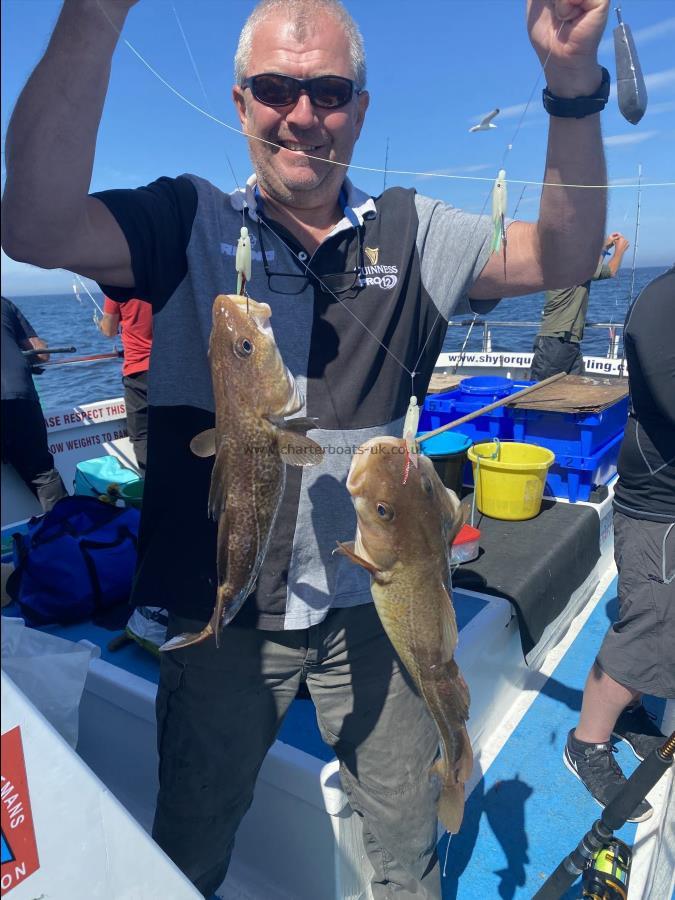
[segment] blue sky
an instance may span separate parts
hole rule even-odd
[[[506,165],[508,178],[542,181],[548,120],[540,101],[541,82],[518,132],[517,126],[540,69],[526,34],[523,0],[347,0],[346,4],[361,26],[366,44],[371,102],[364,130],[353,157],[353,164],[382,169],[389,140],[388,168],[489,179],[485,181],[388,174],[387,185],[401,184],[473,211],[481,211],[509,142]],[[147,69],[122,42],[115,53],[111,83],[98,140],[92,190],[141,185],[159,176],[195,172],[228,191],[233,182],[228,156],[240,185],[251,172],[245,139],[200,114],[180,100]],[[602,120],[611,183],[608,229],[621,231],[634,243],[638,191],[621,185],[635,181],[641,163],[645,182],[675,181],[675,8],[672,0],[624,0],[623,17],[633,30],[648,89],[650,107],[637,127],[622,119],[613,94]],[[231,125],[238,126],[230,98],[233,55],[241,25],[255,3],[244,0],[143,0],[130,12],[124,36],[166,80],[187,97]],[[45,47],[61,4],[52,0],[2,0],[2,137],[19,91]],[[675,187],[642,189],[637,266],[666,265],[675,259]],[[12,262],[2,254],[2,293],[13,295],[70,290],[72,275],[61,271],[47,272]],[[612,11],[599,58],[614,76],[613,29],[617,23]],[[540,189],[528,187],[519,205],[518,218],[535,220]],[[470,135],[468,128],[497,105],[502,110],[495,130]],[[382,190],[383,174],[352,170],[352,179],[375,195]],[[513,184],[509,196],[509,215],[513,212],[523,187]],[[195,74],[180,26],[183,30],[200,76]]]

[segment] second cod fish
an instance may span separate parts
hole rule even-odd
[[[304,418],[285,419],[302,408],[303,399],[277,348],[270,324],[271,308],[242,295],[218,295],[214,302],[209,354],[215,404],[215,428],[202,432],[191,441],[190,448],[200,457],[215,455],[207,511],[218,521],[217,554],[218,584],[215,607],[210,620],[201,632],[179,634],[168,641],[159,649],[166,651],[195,644],[213,635],[217,644],[220,630],[232,620],[253,588],[264,559],[286,481],[286,465],[305,466],[322,462],[323,448],[306,436],[306,431],[316,426],[315,421]]]
[[[448,588],[450,546],[464,519],[457,496],[445,488],[428,457],[419,456],[417,468],[411,466],[404,480],[405,440],[381,436],[363,444],[352,462],[347,483],[357,514],[357,532],[354,544],[339,544],[339,551],[370,572],[372,596],[383,627],[433,717],[439,733],[442,755],[430,771],[441,778],[442,786],[437,815],[449,832],[458,832],[464,809],[464,785],[472,770],[473,756],[465,724],[469,709],[469,691],[453,657],[458,639],[457,623]]]

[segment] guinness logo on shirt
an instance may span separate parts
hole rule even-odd
[[[379,248],[371,248],[367,246],[364,246],[364,251],[370,262],[374,266],[376,266],[378,262],[379,252]]]

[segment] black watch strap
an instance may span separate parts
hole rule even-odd
[[[602,66],[602,80],[598,89],[593,95],[573,98],[562,98],[554,95],[545,87],[542,94],[543,106],[551,116],[569,118],[581,118],[598,113],[605,107],[609,97],[610,87],[610,75],[607,69]]]

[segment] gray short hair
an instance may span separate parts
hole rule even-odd
[[[355,21],[339,0],[262,0],[255,7],[242,28],[234,61],[234,72],[236,84],[241,85],[246,76],[251,54],[253,34],[258,25],[275,13],[282,12],[294,23],[296,34],[301,39],[312,27],[317,18],[317,14],[323,12],[332,16],[343,28],[348,40],[354,80],[358,89],[366,88],[366,69],[365,50],[362,36]]]

